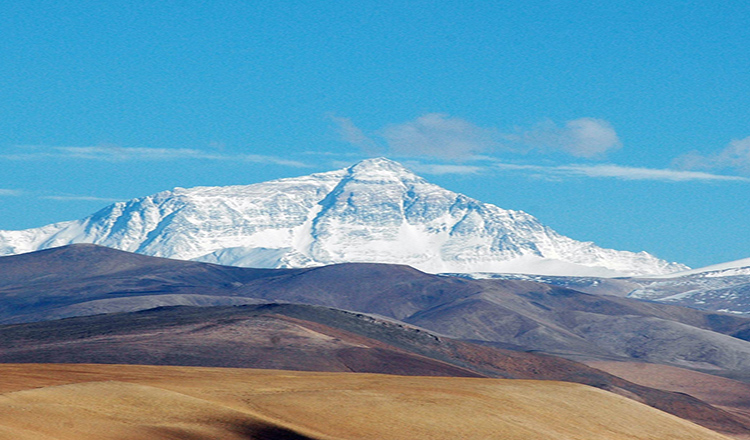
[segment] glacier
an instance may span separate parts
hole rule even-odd
[[[668,274],[688,270],[686,266],[659,259],[648,253],[611,250],[560,235],[525,212],[504,209],[431,184],[396,162],[385,158],[372,158],[340,170],[241,186],[180,188],[113,204],[86,218],[18,231],[0,231],[0,255],[10,255],[77,243],[92,243],[146,255],[248,267],[297,268],[347,262],[371,262],[405,264],[427,272],[499,272],[601,277]]]

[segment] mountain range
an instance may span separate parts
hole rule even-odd
[[[384,158],[366,160],[340,170],[243,186],[180,188],[113,204],[86,218],[18,231],[0,231],[0,255],[11,255],[76,243],[91,243],[147,255],[236,266],[268,268],[297,268],[351,262],[406,264],[427,272],[508,272],[568,275],[612,276],[665,274],[687,270],[686,266],[661,260],[645,252],[616,251],[562,236],[525,212],[503,209],[442,188],[428,182],[397,163]]]
[[[600,295],[611,295],[684,306],[702,310],[723,312],[750,316],[750,260],[743,259],[735,261],[662,276],[610,278],[487,273],[455,274],[459,276],[475,279],[492,279],[525,280],[545,283]]]
[[[581,360],[610,359],[651,361],[698,369],[707,369],[734,375],[750,369],[750,319],[742,317],[608,295],[596,295],[533,281],[490,279],[476,280],[424,273],[408,266],[370,263],[351,263],[299,269],[257,269],[221,266],[206,263],[155,258],[93,245],[80,244],[0,258],[0,323],[10,324],[116,312],[129,312],[163,306],[209,306],[278,303],[301,303],[366,313],[418,326],[439,334],[501,347],[541,351]]]

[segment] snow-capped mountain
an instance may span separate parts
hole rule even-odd
[[[653,302],[660,302],[703,310],[737,314],[750,315],[750,258],[708,266],[701,268],[664,275],[641,277],[623,277],[613,278],[537,275],[506,273],[463,273],[455,275],[471,279],[487,279],[526,280],[559,286],[597,295],[620,296]]]
[[[634,279],[638,286],[628,294],[629,297],[675,304],[705,310],[710,310],[742,314],[750,314],[750,258],[733,261],[667,275],[655,276],[648,279]]]
[[[74,243],[92,243],[148,255],[252,267],[303,267],[345,262],[375,262],[407,264],[429,272],[513,272],[600,276],[662,274],[686,270],[686,266],[661,260],[645,252],[635,253],[601,248],[589,242],[580,242],[559,234],[524,212],[501,209],[429,183],[397,163],[384,158],[365,160],[346,169],[243,186],[182,188],[111,205],[87,218],[19,231],[0,231],[0,255],[16,254]]]

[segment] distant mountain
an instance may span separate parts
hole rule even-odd
[[[629,280],[636,285],[627,296],[634,298],[680,305],[705,310],[711,310],[737,314],[750,315],[750,267],[745,267],[719,269],[687,274],[679,277],[641,279],[637,278]]]
[[[612,295],[676,305],[703,310],[750,316],[750,261],[741,260],[733,262],[662,276],[608,278],[486,273],[455,274],[464,277],[474,279],[526,280],[545,283],[599,295]]]
[[[712,310],[746,315],[750,315],[750,258],[708,266],[692,270],[659,276],[653,276],[646,279],[635,278],[631,280],[637,285],[628,295],[629,297],[674,304],[705,310]]]
[[[589,242],[580,242],[558,234],[525,212],[506,210],[430,184],[394,161],[379,158],[366,160],[348,168],[335,171],[244,186],[180,188],[112,205],[86,218],[20,231],[0,231],[0,255],[11,255],[75,243],[92,243],[147,255],[247,267],[284,268],[308,267],[347,262],[372,262],[406,264],[428,272],[508,272],[602,276],[664,274],[686,270],[686,266],[661,260],[645,252],[635,253],[601,248]]]
[[[743,259],[717,264],[695,269],[660,276],[659,278],[665,278],[680,277],[692,275],[701,275],[705,277],[719,277],[743,275],[750,275],[750,258]]]

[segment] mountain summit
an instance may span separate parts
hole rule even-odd
[[[22,231],[0,231],[0,255],[16,254],[75,243],[92,243],[153,256],[253,267],[304,267],[345,262],[375,262],[407,264],[428,272],[515,272],[560,275],[590,275],[601,276],[663,274],[688,269],[682,265],[661,260],[645,252],[636,253],[604,249],[589,242],[579,242],[559,234],[524,212],[501,209],[429,183],[396,162],[383,158],[373,158],[340,170],[243,186],[179,188],[111,205],[86,218]]]

